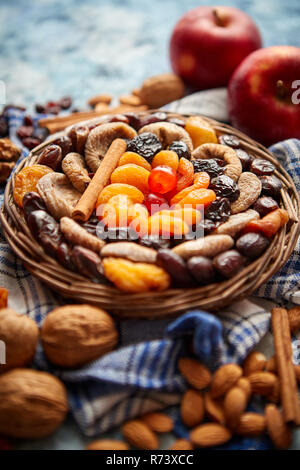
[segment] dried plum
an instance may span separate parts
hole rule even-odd
[[[266,175],[268,176],[263,176],[260,178],[262,185],[262,194],[268,196],[272,197],[277,198],[280,196],[280,192],[282,187],[282,183],[281,180],[274,175]]]
[[[195,173],[202,172],[207,172],[210,176],[212,178],[216,177],[224,173],[224,168],[215,160],[217,159],[198,159],[192,161],[194,168]]]
[[[192,275],[196,280],[199,284],[203,285],[213,283],[216,279],[216,274],[214,269],[212,259],[202,256],[196,256],[189,259],[187,263],[187,266]]]
[[[154,157],[158,152],[162,150],[162,145],[159,139],[155,134],[149,133],[142,133],[127,142],[127,151],[131,151],[137,153],[144,158],[150,162],[151,162]]]
[[[221,175],[212,179],[209,188],[213,190],[216,194],[218,196],[228,198],[230,202],[233,202],[238,199],[239,195],[239,191],[238,186],[234,180],[228,176],[226,175]]]
[[[199,235],[194,238],[198,238],[204,235],[208,235],[221,223],[212,220],[210,219],[203,219],[196,227],[196,234],[198,234]]]
[[[188,160],[192,159],[191,158],[191,155],[189,150],[186,144],[182,141],[175,141],[169,146],[169,150],[172,151],[174,151],[178,156],[180,158],[184,157],[185,158]]]
[[[166,249],[160,249],[157,254],[157,264],[163,268],[171,277],[173,281],[177,287],[188,287],[193,285],[193,281],[188,270],[184,261],[179,255],[175,254],[172,250]]]
[[[260,158],[255,158],[257,159],[253,159],[251,163],[250,170],[254,173],[259,176],[263,176],[270,175],[275,171],[275,167],[270,161]]]
[[[252,232],[254,233],[248,233],[243,235],[237,240],[236,245],[237,250],[243,255],[252,259],[258,258],[266,249],[269,245],[269,240],[261,234]]]
[[[205,210],[205,218],[209,219],[216,222],[224,222],[228,219],[231,214],[231,210],[230,203],[229,199],[228,199],[224,197],[217,197]]]
[[[262,217],[275,210],[279,207],[277,202],[272,198],[267,196],[263,196],[258,199],[253,206],[253,209],[257,211],[260,215]],[[24,198],[23,200],[23,206],[24,204]]]
[[[138,235],[136,231],[132,228],[128,227],[108,227],[103,236],[103,240],[104,239],[109,243],[110,242],[127,241],[137,241],[138,239]],[[97,233],[98,237],[102,238],[99,234],[98,227],[97,228]]]
[[[236,152],[236,153],[240,160],[242,165],[243,171],[245,171],[249,170],[250,165],[252,161],[252,159],[251,155],[247,152],[241,149],[237,149]]]
[[[239,147],[240,147],[241,143],[239,139],[235,136],[229,134],[225,134],[220,136],[219,136],[218,140],[221,145],[226,145],[231,147],[235,149]]]
[[[214,267],[220,275],[224,278],[228,279],[234,276],[244,266],[245,260],[243,256],[236,250],[228,250],[218,255],[213,259],[213,263]]]

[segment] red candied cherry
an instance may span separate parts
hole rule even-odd
[[[145,197],[144,201],[144,205],[146,206],[150,215],[153,215],[154,213],[164,209],[167,209],[169,207],[168,202],[163,196],[156,194],[152,193],[148,193]]]
[[[176,187],[177,181],[177,174],[175,170],[168,166],[164,165],[160,165],[153,169],[150,174],[148,181],[148,185],[151,191],[160,194],[164,194],[172,190]]]

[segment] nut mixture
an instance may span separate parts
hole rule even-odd
[[[20,171],[14,183],[14,199],[23,210],[33,236],[62,264],[98,282],[109,281],[122,291],[130,293],[167,290],[170,286],[192,288],[230,279],[251,262],[263,254],[280,228],[290,220],[287,211],[280,206],[278,187],[284,185],[274,174],[275,166],[262,158],[255,158],[241,148],[240,140],[229,135],[218,135],[208,122],[197,116],[187,118],[181,117],[183,124],[174,122],[174,116],[159,112],[138,114],[109,115],[99,124],[73,126],[66,135],[49,144],[38,157],[37,163]]]

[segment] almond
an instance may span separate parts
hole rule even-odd
[[[178,366],[180,372],[190,385],[199,390],[206,388],[210,384],[211,378],[211,374],[209,370],[203,365],[194,359],[185,357],[179,359]]]
[[[119,99],[120,103],[124,105],[137,106],[139,106],[143,104],[141,100],[138,96],[134,95],[123,95],[125,96],[120,96]]]
[[[271,393],[276,385],[277,380],[279,379],[273,373],[260,371],[261,372],[255,372],[249,375],[248,378],[251,385],[252,391],[254,394],[263,395],[267,395]]]
[[[279,403],[280,399],[280,387],[279,380],[276,380],[275,384],[272,390],[266,397],[267,400],[272,402],[273,403]]]
[[[228,391],[225,397],[223,407],[224,405],[224,410],[226,421],[226,423],[230,429],[234,429],[239,422],[241,416],[244,412],[246,408],[247,404],[247,397],[245,393],[242,389],[237,386],[235,386]]]
[[[143,421],[136,419],[137,420],[132,420],[125,423],[122,427],[122,432],[126,440],[133,446],[139,449],[148,450],[154,450],[158,448],[158,440],[156,435]]]
[[[129,448],[128,444],[122,441],[109,439],[102,439],[91,442],[86,448],[88,450],[129,450]]]
[[[222,425],[226,424],[225,423],[225,416],[221,400],[215,399],[212,398],[210,393],[209,391],[205,393],[204,398],[204,403],[206,415],[207,415],[209,419]]]
[[[244,374],[246,376],[250,375],[252,372],[263,371],[265,368],[267,361],[266,357],[262,353],[254,351],[248,355],[243,364]]]
[[[242,389],[246,395],[247,399],[248,400],[249,400],[252,392],[251,385],[247,377],[242,377],[237,381],[236,386]]]
[[[169,448],[169,450],[193,450],[194,448],[193,444],[188,440],[183,438],[175,441],[173,443]]]
[[[285,449],[289,447],[291,443],[291,430],[285,422],[282,415],[280,411],[276,406],[272,404],[268,404],[265,409],[266,420],[267,430],[270,436],[270,437],[276,448],[281,449]]]
[[[277,371],[276,357],[274,356],[272,356],[267,362],[266,367],[266,371],[276,373]]]
[[[92,107],[99,103],[103,103],[108,105],[110,104],[112,100],[112,96],[108,94],[101,94],[93,96],[88,100],[88,104]]]
[[[151,108],[158,108],[167,104],[173,101],[180,99],[184,94],[184,84],[182,80],[176,75],[171,73],[167,73],[147,78],[143,83],[139,93],[139,96],[143,102]]]
[[[203,420],[204,414],[204,401],[203,397],[201,393],[193,389],[189,389],[183,396],[181,403],[181,417],[184,424],[189,427],[193,427],[200,424]]]
[[[247,412],[242,415],[235,431],[237,434],[245,436],[259,436],[265,432],[266,426],[266,419],[264,415],[258,413],[252,412]]]
[[[95,112],[98,113],[102,113],[104,114],[108,112],[110,108],[109,107],[107,104],[103,103],[97,103],[94,108]]]
[[[222,425],[214,423],[208,423],[199,426],[192,430],[190,434],[190,438],[193,444],[199,447],[208,447],[225,444],[230,439],[232,435],[230,431]]]
[[[214,399],[215,398],[219,397],[225,394],[228,390],[234,386],[237,381],[243,374],[241,367],[235,364],[227,364],[220,367],[215,373],[212,380],[210,389],[211,395]]]
[[[288,316],[290,328],[293,333],[300,329],[300,306],[296,306],[287,311],[288,315]]]
[[[174,426],[174,423],[171,417],[166,414],[158,412],[152,412],[144,415],[139,418],[153,431],[159,433],[166,433],[171,432]]]

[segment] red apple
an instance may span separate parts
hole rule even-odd
[[[275,46],[258,50],[247,57],[237,69],[231,78],[228,89],[228,110],[233,125],[265,145],[269,145],[288,138],[300,138],[300,48],[289,46]]]
[[[223,6],[211,7],[197,7],[188,12],[179,20],[172,34],[170,45],[170,55],[172,67],[175,73],[179,75],[188,83],[199,89],[205,89],[226,86],[233,72],[245,57],[255,50],[261,47],[261,37],[258,29],[252,20],[248,15],[236,8]]]

